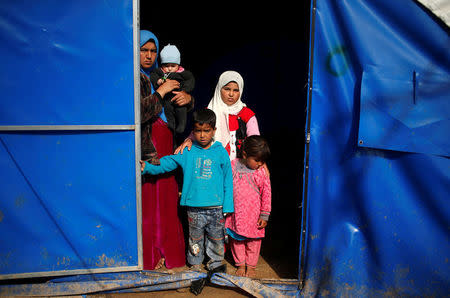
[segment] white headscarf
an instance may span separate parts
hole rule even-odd
[[[230,139],[229,122],[229,114],[235,115],[239,113],[245,105],[241,100],[243,92],[243,88],[244,84],[243,79],[240,74],[234,71],[224,71],[219,78],[218,82],[215,89],[214,95],[208,105],[208,108],[214,111],[217,119],[216,126],[215,141],[220,141],[224,147],[229,143]],[[239,99],[233,105],[229,106],[224,103],[221,97],[221,89],[230,82],[235,82],[238,84],[240,93]]]

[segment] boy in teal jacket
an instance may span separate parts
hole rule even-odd
[[[234,213],[233,194],[233,183],[231,165],[228,154],[220,142],[213,142],[215,131],[216,116],[212,110],[206,109],[194,112],[193,129],[194,143],[190,151],[186,151],[182,154],[165,156],[160,159],[160,165],[153,165],[147,162],[141,162],[141,169],[144,174],[156,175],[172,171],[179,166],[183,169],[183,186],[180,204],[187,207],[187,211],[189,226],[189,248],[187,254],[187,259],[193,270],[201,270],[201,265],[204,259],[205,250],[208,257],[207,270],[213,270],[222,265],[224,257],[224,213]]]

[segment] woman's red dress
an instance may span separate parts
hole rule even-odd
[[[143,176],[142,197],[142,217],[143,251],[143,260],[144,270],[153,270],[161,258],[165,258],[165,264],[167,268],[181,267],[185,265],[185,244],[183,231],[180,219],[178,215],[178,186],[173,173],[156,176],[151,176],[147,175]],[[152,141],[158,154],[158,158],[173,154],[173,133],[159,117],[152,125]]]

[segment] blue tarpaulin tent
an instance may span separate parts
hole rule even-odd
[[[0,273],[3,278],[12,278],[94,272],[137,270],[140,266],[138,216],[139,201],[136,191],[139,182],[135,164],[137,130],[135,112],[135,77],[133,45],[133,8],[130,1],[122,4],[118,1],[83,4],[71,1],[48,1],[44,3],[31,3],[27,1],[17,1],[2,4],[0,11],[0,30],[2,65],[0,76],[0,88],[3,94],[0,104],[0,162],[1,166],[0,201]]]
[[[218,273],[211,276],[193,272],[166,274],[142,271],[140,176],[137,157],[140,153],[139,134],[139,29],[137,1],[92,1],[88,3],[52,1],[41,3],[14,1],[0,6],[0,53],[3,60],[0,76],[0,228],[0,279],[7,282],[0,285],[0,295],[71,295],[102,292],[129,292],[162,290],[188,286],[205,278],[217,285],[241,288],[255,296],[447,296],[450,284],[448,229],[450,213],[447,203],[450,196],[449,126],[450,116],[450,39],[445,7],[434,14],[439,1],[335,0],[311,0],[309,92],[307,100],[299,280],[254,280]],[[17,279],[55,276],[47,283],[16,283]]]
[[[309,91],[306,140],[304,203],[301,251],[302,275],[305,282],[303,294],[360,296],[448,296],[450,283],[449,257],[450,181],[450,41],[448,26],[417,1],[313,1],[311,36]]]

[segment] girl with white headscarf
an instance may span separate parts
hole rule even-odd
[[[251,135],[258,135],[260,134],[257,120],[253,111],[246,106],[241,100],[243,92],[244,82],[242,77],[237,71],[226,71],[220,75],[213,97],[209,103],[208,108],[214,111],[216,115],[216,131],[214,140],[221,142],[229,154],[231,160],[235,159],[238,155],[239,149],[244,138]],[[176,153],[181,152],[187,146],[189,150],[193,141],[189,137],[176,151]],[[240,94],[232,100],[230,99],[234,95],[229,93],[233,93],[237,92]]]
[[[225,71],[219,78],[213,97],[209,103],[208,108],[214,111],[217,117],[216,126],[215,141],[220,141],[229,153],[231,160],[235,159],[239,150],[242,141],[247,136],[260,134],[258,124],[254,112],[247,107],[241,100],[243,92],[244,82],[242,77],[238,72],[232,71]],[[239,89],[239,95],[237,101],[233,103],[227,102],[222,91],[224,87],[233,82],[237,84]],[[238,132],[243,129],[245,131]]]

